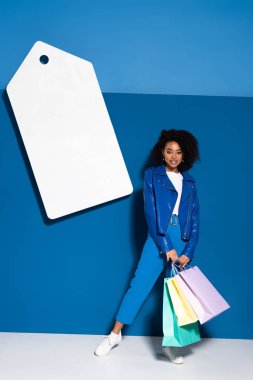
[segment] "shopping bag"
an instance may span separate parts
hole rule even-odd
[[[162,346],[173,346],[182,347],[196,342],[201,340],[199,328],[198,321],[184,326],[179,326],[177,322],[177,318],[175,313],[167,285],[168,277],[164,278],[163,295],[163,335]]]
[[[174,278],[174,282],[180,284],[180,285],[193,309],[196,314],[201,325],[203,324],[213,317],[213,316],[206,306],[202,304],[191,290],[184,280],[178,275],[177,274]]]
[[[188,295],[190,291],[198,300],[198,304],[193,302],[191,304],[196,314],[200,316],[198,310],[202,309],[203,316],[201,324],[215,317],[231,307],[197,266],[192,267],[188,265],[191,268],[181,270],[176,277],[179,279],[181,286],[184,282],[185,286],[184,289],[189,288]],[[193,297],[188,297],[189,302],[193,300]]]
[[[173,277],[168,279],[167,284],[169,291],[171,299],[177,318],[178,324],[179,326],[183,326],[197,321],[199,319],[198,318],[187,298],[179,283],[177,282],[175,277]]]

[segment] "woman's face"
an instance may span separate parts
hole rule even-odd
[[[171,171],[178,171],[177,167],[182,161],[183,157],[183,153],[180,147],[177,142],[173,141],[169,141],[165,146],[164,150],[162,150],[163,157],[164,157],[167,169]]]

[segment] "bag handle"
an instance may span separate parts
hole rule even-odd
[[[179,270],[177,269],[177,265],[176,264],[172,262],[171,267],[173,276],[177,275],[178,273],[179,275]]]
[[[177,264],[176,263],[176,262],[173,263],[172,261],[172,266],[174,271],[175,270],[175,268],[178,273],[181,272],[177,269],[179,268],[184,271],[185,269],[186,271],[186,268],[184,268],[188,266],[191,268],[194,268],[189,264],[184,265],[186,266],[185,267],[183,267]]]

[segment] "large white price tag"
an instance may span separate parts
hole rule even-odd
[[[51,220],[84,209],[130,194],[133,190],[132,184],[98,83],[93,65],[89,62],[45,43],[38,41],[34,45],[7,86],[7,91],[30,162],[47,215]]]

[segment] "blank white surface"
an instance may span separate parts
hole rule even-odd
[[[112,349],[108,355],[103,357],[96,357],[93,352],[99,342],[105,335],[39,334],[12,333],[0,333],[0,380],[63,380],[106,379],[115,380],[122,379],[155,380],[159,379],[188,380],[222,380],[226,379],[237,380],[242,379],[247,380],[252,378],[253,340],[229,339],[202,339],[202,341],[180,349],[185,361],[183,365],[176,365],[170,362],[161,353],[161,337],[124,336],[120,344]]]
[[[122,197],[131,193],[133,189],[123,157],[100,89],[93,66],[90,62],[63,51],[45,43],[38,41],[34,45],[13,77],[7,87],[7,91],[18,125],[44,205],[48,217],[53,219],[115,199]],[[49,59],[48,64],[42,64],[39,58],[45,54]]]

